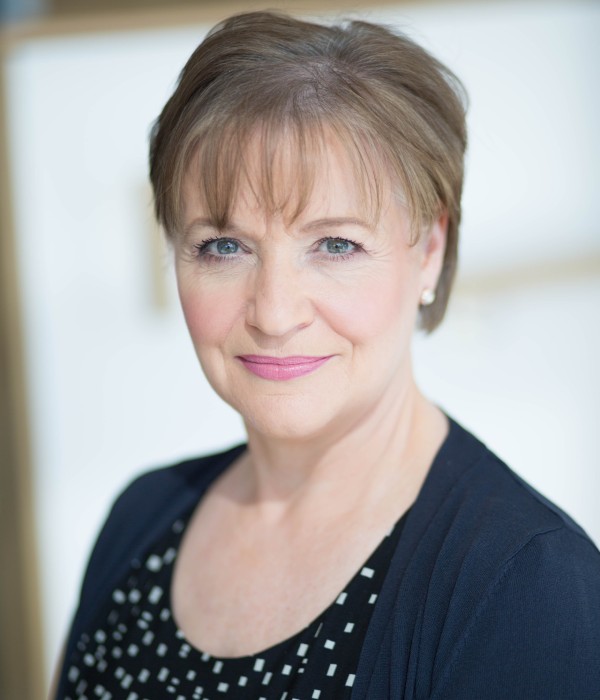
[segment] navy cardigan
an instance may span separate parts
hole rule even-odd
[[[502,700],[600,700],[600,553],[583,531],[566,515],[527,485],[472,435],[451,420],[450,431],[407,518],[364,642],[352,695],[354,699]],[[91,630],[98,611],[134,558],[139,558],[179,515],[197,503],[213,480],[246,448],[242,445],[223,453],[189,461],[142,475],[116,501],[92,552],[67,645],[57,698],[61,700],[69,657],[82,632]]]

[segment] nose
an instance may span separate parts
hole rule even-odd
[[[302,277],[302,272],[278,257],[271,260],[264,260],[256,267],[250,287],[247,311],[247,323],[264,334],[273,337],[280,337],[310,325],[314,317],[314,309]]]

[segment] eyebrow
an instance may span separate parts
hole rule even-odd
[[[374,231],[374,226],[363,220],[355,217],[333,217],[331,218],[323,218],[310,222],[301,228],[302,231],[311,231],[317,229],[328,228],[332,228],[344,226],[355,226],[363,228],[369,231]]]
[[[347,226],[354,226],[362,228],[373,233],[375,226],[361,219],[354,217],[325,217],[310,222],[301,227],[301,232],[311,232],[317,230]],[[246,234],[245,230],[234,223],[229,222],[225,227],[219,228],[207,218],[197,218],[184,227],[183,233],[184,237],[188,237],[195,229],[202,228],[207,228],[227,234]]]
[[[244,231],[234,224],[229,223],[223,228],[218,227],[208,218],[197,218],[193,220],[183,228],[183,235],[186,239],[195,229],[208,228],[217,231],[235,233],[241,233]]]

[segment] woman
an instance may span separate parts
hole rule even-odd
[[[158,218],[172,243],[181,305],[200,363],[214,390],[244,417],[249,444],[142,476],[117,500],[92,554],[66,651],[58,698],[374,698],[600,698],[600,553],[574,522],[528,487],[479,442],[419,393],[411,371],[410,341],[416,323],[431,332],[442,320],[454,274],[466,134],[460,85],[448,70],[407,38],[364,22],[329,28],[262,11],[234,17],[217,26],[193,54],[152,132],[150,164]]]

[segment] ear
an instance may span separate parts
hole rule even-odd
[[[425,235],[422,242],[423,248],[423,255],[421,265],[421,288],[435,290],[443,266],[447,235],[448,219],[447,213],[443,212],[433,223]]]

